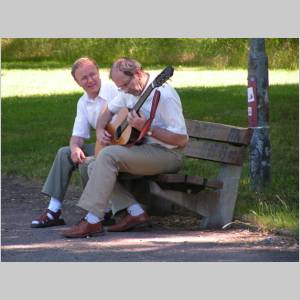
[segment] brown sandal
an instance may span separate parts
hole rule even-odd
[[[56,213],[48,209],[46,209],[45,212],[36,219],[32,221],[31,226],[33,228],[43,228],[47,227],[56,226],[65,225],[65,223],[64,219],[60,219],[59,217],[61,214],[61,210],[60,210],[57,212]],[[47,214],[50,213],[53,217],[53,219],[50,219]]]

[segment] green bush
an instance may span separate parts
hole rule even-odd
[[[139,60],[145,66],[159,66],[167,64],[171,64],[175,66],[193,66],[211,68],[247,68],[249,49],[249,39],[241,38],[202,38],[198,39],[192,38],[97,38],[57,39],[20,38],[16,39],[2,39],[2,61],[4,67],[22,67],[26,68],[31,67],[69,67],[78,57],[85,56],[89,56],[93,57],[104,67],[109,67],[114,60],[123,56],[133,57]],[[288,69],[296,69],[300,66],[298,65],[299,39],[284,39],[266,39],[266,49],[269,60],[269,67],[273,69],[279,68]]]

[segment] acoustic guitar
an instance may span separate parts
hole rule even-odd
[[[105,128],[112,136],[111,145],[125,145],[133,142],[137,139],[139,135],[139,131],[128,124],[127,117],[130,110],[126,107],[123,107],[116,115],[111,122],[109,122]],[[156,77],[140,97],[139,99],[132,109],[138,113],[140,109],[151,93],[155,88],[159,87],[169,79],[173,74],[175,68],[168,66]],[[97,139],[95,147],[95,157],[99,153],[103,147]]]

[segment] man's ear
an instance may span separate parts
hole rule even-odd
[[[143,73],[141,69],[137,69],[136,71],[135,69],[135,74],[137,75],[139,79],[142,78]]]

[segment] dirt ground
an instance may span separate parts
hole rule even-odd
[[[31,220],[37,216],[48,204],[48,198],[40,194],[42,183],[29,181],[23,178],[9,177],[2,176],[1,203],[1,256],[2,262],[34,262],[38,261],[45,262],[63,262],[76,261],[89,262],[93,261],[102,262],[137,262],[142,261],[157,262],[227,261],[258,262],[265,261],[278,262],[276,261],[299,262],[299,242],[294,238],[287,235],[277,235],[260,231],[252,227],[238,223],[225,230],[199,230],[197,217],[173,215],[165,217],[151,216],[153,227],[143,231],[134,231],[123,233],[107,233],[101,237],[81,239],[66,239],[61,236],[61,232],[66,226],[53,227],[42,229],[30,229]],[[72,185],[68,191],[63,207],[63,216],[68,226],[77,222],[86,213],[75,205],[80,195],[80,189]]]

